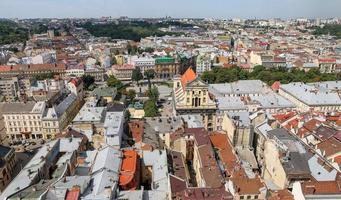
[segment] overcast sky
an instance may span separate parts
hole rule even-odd
[[[82,17],[97,17],[108,16],[117,17],[121,16],[136,17],[163,17],[167,16],[176,17],[215,18],[233,18],[237,17],[244,18],[272,18],[276,17],[285,18],[297,18],[301,17],[314,18],[318,18],[341,17],[341,0],[0,0],[0,18],[34,18],[47,17],[51,18]]]

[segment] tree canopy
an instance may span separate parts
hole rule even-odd
[[[318,69],[311,69],[310,71],[306,72],[302,70],[296,69],[288,70],[283,68],[275,69],[265,69],[265,67],[260,65],[261,66],[255,66],[253,72],[248,72],[238,67],[226,68],[215,68],[211,71],[204,72],[201,77],[203,81],[210,83],[218,83],[233,82],[239,80],[247,80],[258,79],[263,81],[271,85],[276,81],[280,81],[281,83],[298,82],[308,82],[327,81],[331,81],[338,80],[338,77],[341,77],[336,74],[321,73]]]
[[[123,83],[115,77],[113,76],[109,76],[107,80],[107,86],[110,87],[115,87],[119,89],[123,87]]]
[[[133,70],[132,75],[132,80],[137,82],[138,85],[139,81],[143,79],[143,76],[141,72],[140,68],[137,67]]]
[[[164,27],[168,27],[170,24],[162,23],[155,23],[157,24],[142,21],[126,22],[121,21],[119,24],[114,23],[102,24],[93,24],[89,21],[81,26],[86,29],[93,35],[97,37],[110,37],[114,39],[124,39],[138,41],[142,38],[150,36],[155,36],[176,35],[180,35],[173,33],[160,31],[159,28]]]
[[[82,77],[84,89],[87,90],[93,89],[94,81],[95,83],[95,78],[93,76],[87,75],[83,75]]]
[[[326,35],[331,34],[329,35],[335,36],[339,39],[341,39],[341,25],[339,24],[329,24],[325,25],[322,29],[321,27],[316,27],[314,32],[312,32],[316,35]]]
[[[156,72],[152,69],[149,69],[144,72],[144,77],[147,78],[148,82],[148,88],[151,89],[151,79],[154,79],[155,77]]]
[[[144,105],[145,117],[156,117],[158,114],[158,109],[155,101],[151,100],[147,100],[149,101],[146,101]]]
[[[159,95],[160,95],[157,87],[155,86],[153,87],[152,88],[147,90],[146,93],[146,95],[150,98],[148,99],[155,101],[156,103],[159,99]]]

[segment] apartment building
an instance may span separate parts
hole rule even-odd
[[[14,169],[17,162],[17,158],[16,158],[14,149],[12,148],[0,145],[0,194],[3,192],[7,185],[11,182]]]
[[[29,94],[30,84],[30,80],[28,79],[24,79],[16,77],[13,77],[9,78],[5,77],[0,79],[0,96],[1,94],[4,98],[4,101],[9,102],[21,101],[26,99]]]
[[[156,78],[163,79],[170,79],[174,77],[175,75],[179,73],[179,69],[180,65],[175,59],[176,58],[168,57],[160,57],[155,59],[155,68]]]
[[[317,111],[328,112],[337,110],[341,110],[341,99],[339,93],[341,86],[341,81],[330,81],[326,82],[311,83],[307,84],[300,82],[295,82],[281,85],[279,90],[279,94],[289,100],[296,105],[297,108],[301,111],[307,111],[312,110]]]

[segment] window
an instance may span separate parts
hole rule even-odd
[[[190,103],[190,98],[187,98],[187,103]]]
[[[244,195],[243,197],[241,194],[240,199],[244,199]]]
[[[254,199],[258,199],[258,195],[256,195],[255,194]]]
[[[249,195],[248,194],[247,199],[251,199],[251,196]]]

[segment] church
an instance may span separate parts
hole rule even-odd
[[[174,77],[173,92],[173,100],[175,112],[178,115],[195,114],[199,114],[204,118],[202,119],[206,129],[209,131],[215,130],[215,120],[216,105],[214,101],[210,96],[208,90],[208,84],[201,80],[196,74],[192,68],[188,68],[182,76],[178,76]]]

